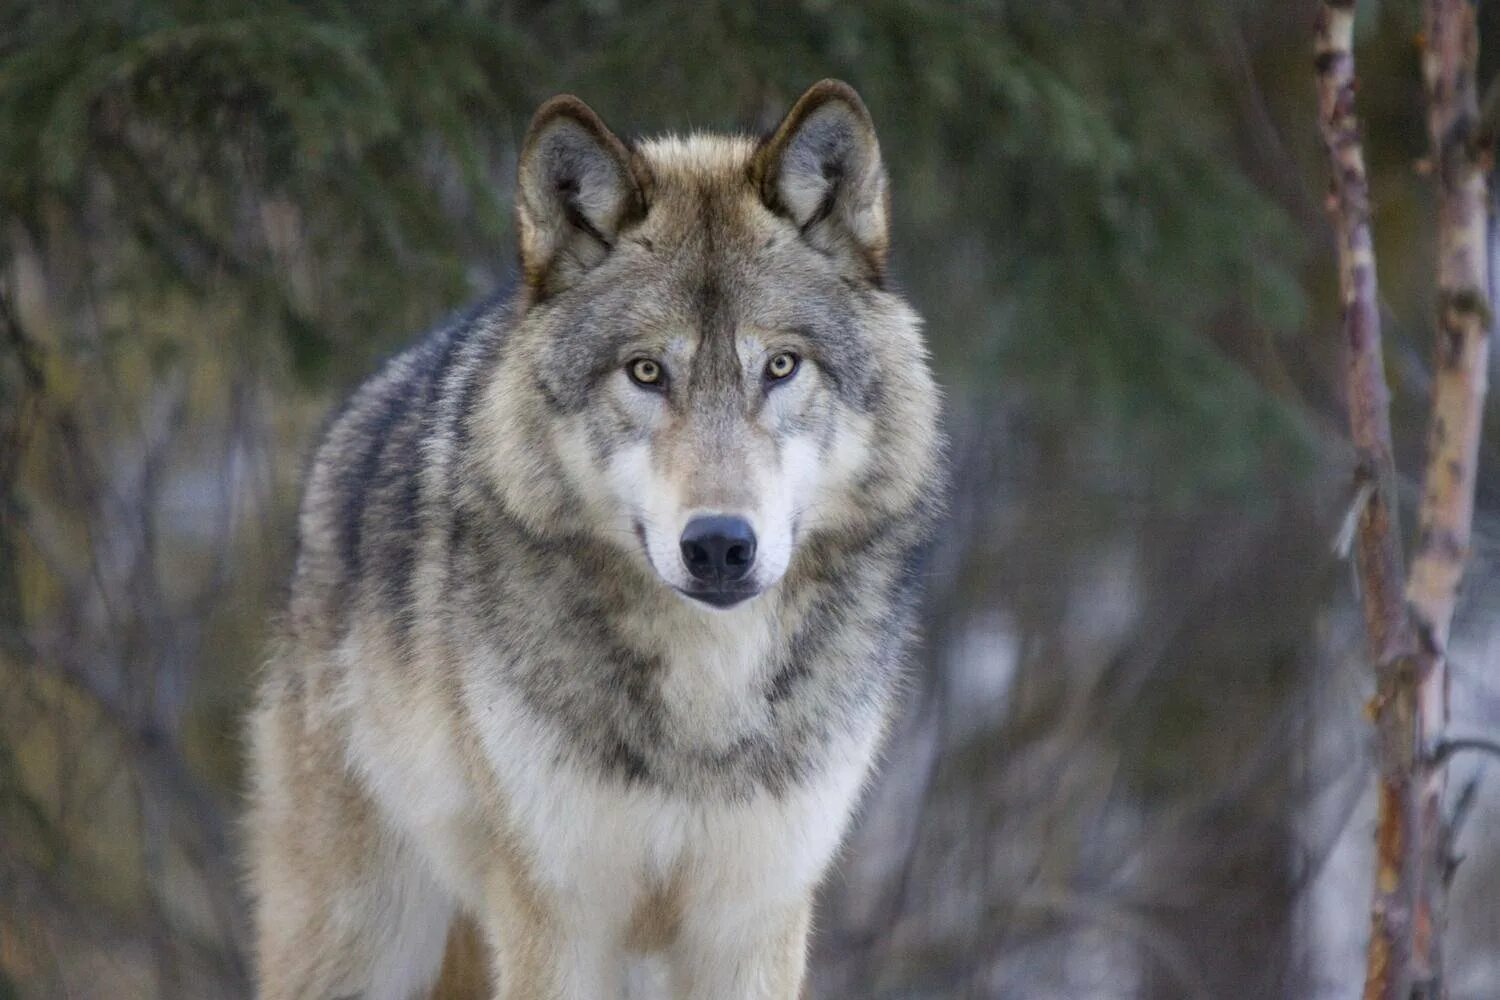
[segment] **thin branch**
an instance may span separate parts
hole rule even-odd
[[[1456,847],[1459,837],[1477,799],[1477,794],[1483,771],[1475,774],[1465,783],[1458,796],[1454,807],[1446,825],[1447,839],[1444,850],[1445,864],[1443,875],[1446,888],[1450,886],[1463,857],[1457,853]]]
[[[1490,754],[1500,759],[1500,741],[1476,737],[1465,737],[1463,738],[1445,738],[1435,745],[1429,759],[1432,766],[1439,767],[1445,764],[1457,753],[1471,751]]]

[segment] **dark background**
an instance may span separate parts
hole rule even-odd
[[[1350,566],[1333,549],[1350,495],[1325,168],[1315,135],[1311,4],[1292,0],[725,2],[54,2],[10,0],[0,15],[0,997],[235,997],[247,994],[246,922],[237,861],[242,715],[288,573],[299,471],[329,408],[415,331],[510,280],[515,260],[511,205],[515,147],[537,102],[562,89],[582,95],[621,133],[769,127],[808,83],[836,75],[859,87],[877,121],[895,192],[897,281],[926,317],[954,443],[957,488],[951,523],[930,568],[927,642],[905,719],[821,907],[813,968],[818,997],[1344,998],[1357,995],[1370,886],[1372,754],[1362,706],[1370,691]],[[1429,378],[1434,230],[1417,53],[1418,3],[1362,2],[1358,51],[1404,512],[1414,509]],[[1452,669],[1455,731],[1500,727],[1500,408],[1491,403],[1481,459],[1476,549],[1459,608]],[[1500,780],[1491,775],[1464,830],[1448,945],[1454,1000],[1492,1000],[1500,988]],[[1485,77],[1500,54],[1500,16],[1484,5]],[[1459,757],[1454,792],[1481,769]]]

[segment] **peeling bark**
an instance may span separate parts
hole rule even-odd
[[[1443,1000],[1442,946],[1447,888],[1453,870],[1450,832],[1443,811],[1446,754],[1440,752],[1448,715],[1446,650],[1457,593],[1469,551],[1491,319],[1488,261],[1488,174],[1494,162],[1480,125],[1475,77],[1478,51],[1475,0],[1425,0],[1423,71],[1439,207],[1438,301],[1433,392],[1417,539],[1409,578],[1404,581],[1396,528],[1387,389],[1382,362],[1367,183],[1354,105],[1353,0],[1324,0],[1317,19],[1317,73],[1321,130],[1333,177],[1329,206],[1336,228],[1347,357],[1346,399],[1362,488],[1368,500],[1358,514],[1356,553],[1366,628],[1378,686],[1370,709],[1376,726],[1379,777],[1375,874],[1364,1000]]]
[[[1375,257],[1371,229],[1368,185],[1355,106],[1356,85],[1352,47],[1354,6],[1352,2],[1324,2],[1318,18],[1316,57],[1320,128],[1332,173],[1329,207],[1335,228],[1340,278],[1345,352],[1345,396],[1358,466],[1355,476],[1372,486],[1359,514],[1355,543],[1364,614],[1372,652],[1377,664],[1394,664],[1408,647],[1402,593],[1402,559],[1395,527],[1395,475],[1389,418],[1389,393],[1383,365]]]
[[[1408,676],[1413,641],[1403,595],[1403,571],[1396,512],[1395,474],[1389,419],[1389,391],[1384,371],[1368,187],[1355,102],[1357,88],[1352,47],[1355,6],[1352,0],[1325,0],[1316,21],[1316,67],[1320,129],[1332,176],[1329,208],[1334,226],[1339,266],[1345,355],[1345,400],[1357,462],[1358,495],[1366,497],[1358,513],[1354,548],[1368,645],[1376,676],[1377,693],[1370,706],[1376,724],[1380,775],[1375,880],[1365,990],[1365,1000],[1407,1000],[1411,985],[1413,882],[1408,876],[1414,818],[1411,778],[1413,759],[1410,727],[1415,708]]]
[[[1445,998],[1441,947],[1452,862],[1445,806],[1446,762],[1435,750],[1445,734],[1448,717],[1447,646],[1458,589],[1470,550],[1476,471],[1488,367],[1488,339],[1491,320],[1488,249],[1488,176],[1494,160],[1480,129],[1477,88],[1478,38],[1475,0],[1426,0],[1424,7],[1424,49],[1422,61],[1434,172],[1438,187],[1438,306],[1431,410],[1418,532],[1405,597],[1417,640],[1412,679],[1415,707],[1410,740],[1416,759],[1411,778],[1412,810],[1416,818],[1410,861],[1413,886],[1412,997]]]

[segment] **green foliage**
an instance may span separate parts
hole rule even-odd
[[[13,17],[0,39],[0,206],[44,248],[91,229],[106,245],[117,290],[126,296],[183,294],[236,311],[242,328],[220,330],[229,346],[263,349],[267,329],[281,329],[298,374],[321,379],[333,344],[367,344],[371,330],[393,335],[398,323],[411,329],[467,292],[466,260],[504,246],[509,213],[489,158],[515,124],[507,114],[532,100],[524,86],[532,50],[501,20],[455,4],[158,3],[107,6],[33,4]]]

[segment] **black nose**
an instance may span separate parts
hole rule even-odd
[[[756,538],[750,523],[743,518],[719,515],[697,517],[687,524],[680,541],[682,556],[687,569],[696,580],[712,583],[738,582],[749,573],[754,561],[756,549]]]

